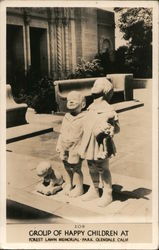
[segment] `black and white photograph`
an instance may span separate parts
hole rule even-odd
[[[129,249],[158,249],[158,109],[158,1],[152,1],[82,1],[4,1],[0,2],[1,14],[1,43],[0,52],[2,56],[0,69],[1,73],[1,96],[0,113],[2,118],[0,123],[2,134],[0,141],[1,147],[1,191],[0,195],[1,213],[1,239],[0,245],[2,249]]]

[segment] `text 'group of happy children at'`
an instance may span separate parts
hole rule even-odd
[[[109,168],[109,158],[117,152],[113,140],[114,134],[120,132],[119,123],[117,114],[109,103],[113,93],[113,85],[105,78],[98,78],[95,82],[91,90],[93,97],[93,103],[88,107],[86,111],[82,111],[85,107],[86,104],[84,96],[79,91],[71,91],[67,97],[67,107],[69,112],[65,114],[57,144],[56,150],[59,154],[60,158],[63,162],[64,167],[66,171],[65,178],[65,182],[63,186],[63,193],[72,197],[76,197],[81,196],[82,201],[89,201],[94,199],[98,199],[97,204],[102,207],[106,206],[112,202],[112,187],[111,174]],[[89,173],[91,178],[91,183],[88,191],[84,195],[83,184],[82,161],[87,159],[87,164],[89,169]],[[102,196],[99,195],[99,183],[102,182],[102,190],[103,188]],[[58,180],[60,184],[60,178],[56,178],[58,183]]]

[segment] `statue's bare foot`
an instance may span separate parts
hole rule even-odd
[[[105,207],[109,205],[112,201],[112,196],[109,195],[109,196],[102,195],[101,199],[100,197],[98,203],[96,204],[100,207]]]
[[[65,185],[61,193],[68,196],[70,195],[70,192],[73,188],[74,187],[69,184],[65,184]]]
[[[88,192],[82,196],[82,200],[85,201],[89,201],[94,199],[99,198],[99,193],[93,188],[89,188]]]
[[[72,197],[76,197],[80,196],[84,193],[83,186],[84,185],[80,186],[77,186],[73,189],[71,190],[69,196]]]

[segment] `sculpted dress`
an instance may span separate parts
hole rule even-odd
[[[82,159],[91,160],[98,160],[99,148],[99,147],[94,131],[97,131],[97,128],[103,126],[103,131],[104,129],[104,124],[109,123],[113,126],[118,121],[118,117],[116,112],[113,109],[110,104],[108,104],[104,99],[103,101],[97,104],[93,103],[89,106],[87,110],[88,110],[86,117],[85,115],[83,134],[80,147],[79,149],[79,153]],[[110,156],[115,155],[116,151],[115,145],[112,138],[110,136],[109,139],[105,141],[102,141],[105,143],[106,141],[106,145],[104,145],[107,149],[108,153],[107,157],[112,157]]]

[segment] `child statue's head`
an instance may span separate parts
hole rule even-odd
[[[113,94],[113,86],[109,80],[105,78],[101,78],[97,79],[94,83],[93,88],[92,86],[91,93],[92,93],[94,97],[98,97],[103,96],[105,100],[106,99],[107,101],[111,101],[110,100]]]
[[[76,91],[72,91],[68,94],[67,99],[67,107],[71,113],[75,114],[79,114],[84,107],[85,107],[86,103],[85,98],[80,92]]]

